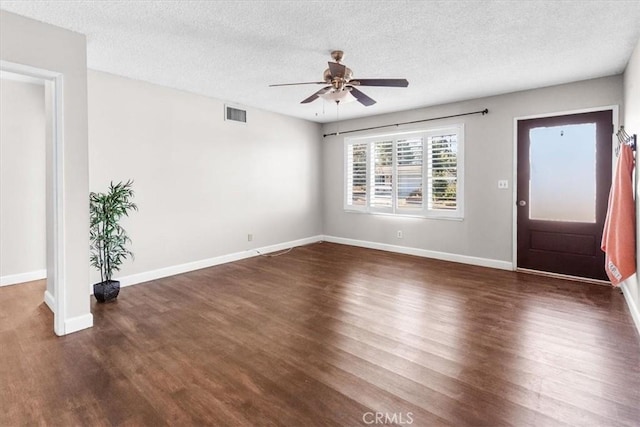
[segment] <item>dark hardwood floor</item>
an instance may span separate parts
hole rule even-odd
[[[52,315],[42,302],[43,282],[0,288],[0,425],[81,425],[350,426],[391,424],[421,426],[640,426],[640,341],[621,293],[613,288],[470,266],[320,242],[277,257],[258,257],[125,288],[116,303],[93,306],[94,328],[59,338],[52,333]]]

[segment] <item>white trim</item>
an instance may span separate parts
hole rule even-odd
[[[34,67],[27,65],[0,60],[0,70],[41,80],[52,80],[61,75],[59,72],[51,71]]]
[[[65,330],[65,335],[85,329],[93,327],[93,317],[91,313],[83,315],[66,319],[65,318],[65,322],[64,326]]]
[[[52,294],[47,290],[44,293],[44,301],[51,311],[53,314],[55,311],[55,300]]]
[[[166,267],[150,271],[117,278],[115,279],[120,281],[121,287],[129,286],[179,274],[223,264],[274,252],[318,242],[323,240],[323,236],[319,235],[306,238],[272,245],[260,248],[238,252],[183,264]]]
[[[9,275],[4,276],[0,277],[0,287],[6,286],[39,280],[45,279],[47,277],[47,273],[46,269],[41,269],[43,270],[38,270],[24,273]]]
[[[602,111],[613,110],[615,115],[617,115],[619,106],[618,104],[609,105],[592,107],[579,109],[567,110],[556,112],[552,112],[523,116],[515,117],[514,122],[517,120],[527,120],[532,119],[552,117],[568,115],[579,114]],[[614,126],[617,121],[614,116]]]
[[[252,256],[271,253],[285,250],[291,248],[310,244],[319,242],[323,240],[324,236],[320,235],[310,237],[282,243],[267,246],[251,250],[248,252],[260,252]]]
[[[640,335],[640,308],[634,300],[631,289],[629,288],[628,281],[633,279],[629,278],[620,285],[625,299],[629,308],[633,321],[638,332]],[[635,279],[637,282],[637,275]]]
[[[56,308],[54,312],[54,331],[58,337],[75,331],[67,331],[67,292],[65,274],[65,250],[64,211],[64,121],[63,113],[64,107],[62,98],[64,91],[62,74],[59,74],[51,80],[50,87],[52,100],[52,121],[53,165],[52,172],[53,208],[53,242],[51,246],[53,250],[53,292]],[[89,327],[93,326],[93,320],[91,320]]]
[[[21,64],[0,60],[0,70],[16,73],[43,80],[51,88],[52,134],[53,155],[52,176],[46,178],[51,181],[53,204],[50,208],[52,217],[53,229],[53,236],[48,236],[51,240],[52,253],[53,262],[52,271],[48,271],[48,280],[52,280],[55,306],[54,315],[54,332],[59,336],[66,334],[66,286],[64,274],[65,269],[64,212],[64,132],[63,75],[61,73]]]
[[[27,75],[23,74],[18,74],[3,70],[0,70],[0,79],[5,80],[13,81],[23,83],[31,84],[39,86],[44,86],[44,82],[42,79],[38,78],[31,77]]]
[[[512,262],[449,253],[394,245],[375,242],[351,239],[332,236],[324,236],[323,240],[329,242],[380,250],[423,257],[479,266],[499,269],[504,270],[513,270]]]
[[[557,112],[545,113],[533,115],[514,117],[513,122],[513,162],[512,166],[513,170],[512,179],[513,184],[512,187],[512,258],[513,270],[517,269],[517,212],[518,166],[518,121],[541,118],[594,112],[612,110],[612,119],[614,130],[618,128],[619,116],[619,104],[604,106]],[[615,134],[612,134],[612,151],[615,143]]]
[[[151,281],[162,278],[176,275],[213,266],[241,260],[247,258],[259,255],[250,251],[244,251],[202,260],[176,265],[122,277],[116,278],[120,283],[121,287],[129,286]]]
[[[65,252],[64,201],[64,133],[63,128],[64,124],[63,83],[63,74],[58,74],[51,82],[52,112],[52,132],[53,154],[52,183],[53,205],[51,210],[53,217],[53,270],[52,275],[56,309],[54,313],[54,331],[56,335],[61,336],[76,330],[68,331],[67,326],[65,266],[66,266]],[[88,314],[91,318],[88,328],[93,326],[92,315]]]

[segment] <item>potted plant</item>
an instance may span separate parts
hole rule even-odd
[[[118,223],[123,216],[128,216],[131,210],[137,210],[137,206],[131,201],[134,194],[132,189],[133,181],[129,179],[126,183],[120,182],[116,184],[111,182],[107,193],[90,192],[90,264],[100,271],[101,282],[93,285],[94,295],[99,302],[108,302],[116,299],[120,289],[120,282],[111,279],[113,272],[119,270],[122,263],[129,256],[133,257],[133,253],[125,247],[131,241],[123,227]]]

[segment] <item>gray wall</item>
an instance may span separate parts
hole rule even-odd
[[[331,236],[388,244],[508,262],[512,262],[513,192],[514,118],[519,117],[587,108],[622,104],[622,76],[603,78],[479,99],[410,111],[340,122],[341,131],[456,114],[488,108],[490,113],[485,116],[477,115],[442,120],[411,126],[411,128],[428,128],[463,122],[465,129],[465,214],[463,221],[388,216],[345,212],[343,208],[344,188],[343,135],[326,137],[323,144],[324,234]],[[499,190],[496,183],[500,179],[509,179],[509,190]],[[336,124],[326,124],[322,133],[335,133]],[[375,130],[348,135],[362,135],[375,134]],[[403,230],[403,239],[396,238],[397,230]],[[365,108],[358,105],[347,105],[343,108]],[[389,131],[385,129],[376,132]]]
[[[17,275],[24,276],[46,270],[46,222],[45,125],[44,86],[1,78],[0,83],[0,278]]]
[[[105,191],[110,181],[134,179],[135,201],[140,209],[123,223],[131,237],[135,261],[127,261],[115,278],[147,272],[317,235],[322,233],[320,181],[321,145],[320,125],[247,107],[248,124],[224,121],[224,103],[218,100],[96,71],[89,71],[89,128],[90,190]],[[97,272],[92,272],[92,282],[100,281]],[[246,240],[249,233],[253,234],[253,242]]]

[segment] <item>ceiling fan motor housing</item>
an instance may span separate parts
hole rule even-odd
[[[346,67],[344,72],[344,76],[340,77],[339,75],[335,77],[331,75],[331,72],[329,68],[326,69],[323,74],[323,79],[327,84],[331,84],[335,81],[344,81],[344,83],[346,83],[351,80],[353,76],[353,72],[350,68]]]

